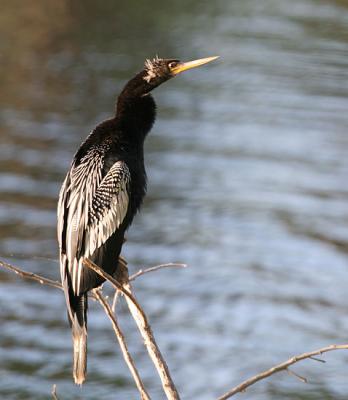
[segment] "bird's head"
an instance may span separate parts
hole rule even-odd
[[[176,59],[163,59],[156,57],[152,60],[146,60],[143,70],[127,83],[120,95],[118,101],[117,109],[120,110],[124,109],[127,105],[132,104],[132,100],[147,97],[147,101],[152,98],[147,96],[152,90],[168,80],[187,70],[203,65],[218,58],[216,57],[209,57],[187,62],[183,62]]]
[[[173,77],[185,71],[205,64],[218,58],[217,56],[199,59],[192,61],[187,62],[183,62],[177,59],[162,59],[157,56],[152,60],[147,59],[145,62],[145,67],[143,73],[143,80],[149,85],[154,88]]]

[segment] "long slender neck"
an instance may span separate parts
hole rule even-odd
[[[130,138],[136,138],[143,140],[151,129],[155,121],[156,115],[156,105],[154,99],[149,93],[153,88],[143,79],[144,72],[141,72],[134,78],[128,82],[118,98],[116,110],[116,118],[121,127],[123,132]]]
[[[116,110],[116,118],[126,135],[130,137],[136,136],[140,139],[144,139],[154,123],[156,118],[156,104],[153,98],[149,93],[152,88],[143,78],[143,71],[134,78],[128,82],[118,98]]]

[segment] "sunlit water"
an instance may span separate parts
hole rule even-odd
[[[222,1],[214,2],[187,1],[177,2],[139,2],[118,7],[115,2],[58,2],[54,7],[43,1],[20,7],[9,3],[1,8],[1,111],[0,257],[25,269],[58,280],[55,209],[59,188],[77,146],[95,124],[112,114],[115,97],[125,81],[141,68],[144,58],[156,55],[187,59],[218,54],[221,60],[174,80],[155,91],[159,118],[148,140],[145,153],[150,187],[144,206],[129,232],[124,252],[133,272],[141,267],[174,261],[188,263],[188,269],[162,271],[137,279],[136,292],[145,309],[183,399],[213,399],[238,382],[293,355],[334,343],[348,341],[348,185],[348,115],[348,9],[344,1]],[[97,304],[90,304],[88,382],[79,390],[71,382],[71,342],[62,293],[21,279],[1,270],[0,275],[0,398],[5,399],[49,399],[52,385],[57,384],[60,399],[134,399],[138,396],[117,345],[109,322]],[[277,399],[347,399],[348,355],[337,352],[324,356],[328,363],[305,362],[292,368],[310,381],[307,385],[284,373],[257,384],[240,397],[256,400]],[[118,311],[131,349],[146,384],[154,399],[163,399],[159,381],[126,310],[122,305]]]

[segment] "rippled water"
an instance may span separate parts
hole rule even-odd
[[[161,271],[137,280],[136,293],[145,308],[183,399],[213,399],[238,382],[295,354],[347,340],[348,324],[348,195],[347,184],[348,116],[348,10],[346,1],[277,0],[221,1],[131,2],[124,6],[115,2],[58,2],[55,6],[42,0],[17,6],[15,2],[3,4],[0,19],[1,110],[0,257],[26,269],[58,280],[57,247],[55,236],[55,210],[58,190],[77,146],[95,124],[111,114],[116,95],[126,80],[141,68],[144,58],[156,55],[186,59],[220,54],[221,60],[170,82],[157,90],[158,120],[147,142],[146,160],[150,188],[144,207],[129,232],[124,251],[132,270],[165,262],[187,262],[189,269]],[[61,399],[125,399],[138,397],[117,346],[109,323],[99,307],[91,303],[89,325],[89,377],[82,390],[71,383],[71,344],[62,294],[0,271],[0,397],[6,399],[47,399],[55,382]],[[256,385],[239,397],[251,399],[345,399],[347,395],[348,355],[337,352],[326,356],[327,365],[307,361],[293,369],[310,380],[307,386],[284,373]],[[123,305],[119,311],[127,337],[146,384],[155,399],[163,399],[159,382]]]

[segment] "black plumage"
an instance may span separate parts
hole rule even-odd
[[[112,276],[116,271],[125,233],[140,207],[146,191],[146,177],[143,148],[144,141],[155,120],[156,106],[150,92],[162,83],[181,72],[213,60],[214,57],[183,63],[177,60],[166,60],[157,58],[151,61],[147,59],[144,69],[128,82],[118,98],[115,116],[99,124],[80,147],[75,155],[60,192],[58,207],[58,238],[60,250],[60,261],[61,277],[67,305],[68,317],[72,330],[74,349],[73,375],[76,384],[82,384],[85,379],[87,356],[87,292],[103,283],[103,279],[94,272],[83,267],[82,262],[83,258],[89,258]]]

